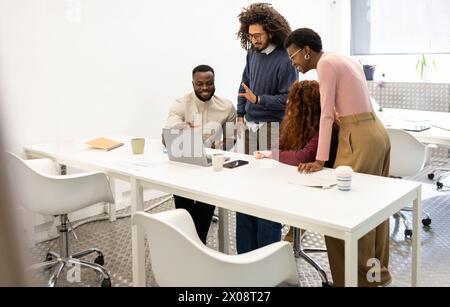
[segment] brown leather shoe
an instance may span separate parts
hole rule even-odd
[[[293,227],[290,227],[288,232],[284,238],[283,240],[286,241],[291,242],[292,244],[293,240]]]
[[[290,227],[288,232],[283,239],[285,241],[287,241],[293,243],[294,239],[293,236],[293,227]],[[306,231],[307,230],[302,229],[300,231],[301,239],[302,241]]]

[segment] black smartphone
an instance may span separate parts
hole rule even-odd
[[[237,161],[233,161],[223,164],[223,167],[226,168],[232,169],[237,167],[245,165],[249,163],[248,161],[240,160],[235,160]]]

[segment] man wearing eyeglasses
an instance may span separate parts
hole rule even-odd
[[[284,45],[285,40],[291,32],[291,28],[285,18],[269,4],[263,3],[255,3],[244,9],[238,17],[240,22],[240,29],[237,35],[240,40],[242,48],[247,51],[246,65],[243,74],[239,92],[237,111],[237,126],[240,137],[245,130],[245,154],[251,154],[255,151],[272,149],[272,145],[278,144],[279,125],[284,116],[287,97],[291,84],[298,79],[298,73],[292,65]],[[281,224],[238,213],[237,214],[236,236],[238,253],[244,253],[275,242],[281,240]]]

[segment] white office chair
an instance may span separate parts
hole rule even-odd
[[[275,286],[285,281],[291,284],[298,285],[297,269],[291,246],[288,242],[278,242],[241,255],[229,255],[218,252],[207,247],[199,240],[192,218],[184,208],[153,214],[141,212],[137,213],[133,216],[133,225],[138,225],[144,228],[149,241],[151,264],[156,281],[161,286],[230,287],[260,287]]]
[[[102,266],[104,262],[104,257],[101,251],[94,248],[74,254],[69,255],[68,224],[68,214],[81,209],[100,202],[114,202],[107,177],[102,173],[88,173],[60,176],[57,167],[52,160],[46,159],[24,160],[12,153],[7,153],[8,162],[13,179],[12,183],[15,188],[18,201],[26,208],[35,213],[46,215],[60,216],[61,225],[57,227],[59,234],[59,253],[49,252],[46,257],[45,262],[33,265],[31,269],[46,269],[56,267],[48,282],[49,287],[54,287],[64,267],[70,267],[74,265],[78,267],[87,267],[93,269],[102,275],[101,287],[111,287],[111,282],[109,274]],[[94,263],[79,260],[80,258],[96,252],[97,256]]]
[[[392,177],[401,178],[414,175],[421,171],[430,161],[431,153],[431,149],[435,147],[432,145],[426,145],[420,142],[408,132],[400,129],[388,128],[387,130],[390,138],[391,146],[390,164],[389,175]],[[411,238],[413,233],[407,219],[403,213],[399,212],[395,217],[397,222],[397,229],[400,217],[403,221],[405,226],[405,238]],[[430,226],[432,221],[429,215],[425,212],[422,213],[426,216],[422,221],[424,226]],[[412,211],[412,208],[405,207],[402,211]]]

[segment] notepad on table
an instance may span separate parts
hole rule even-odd
[[[125,144],[123,143],[112,140],[102,137],[95,139],[88,142],[86,144],[90,145],[92,148],[99,149],[107,151],[117,148]]]

